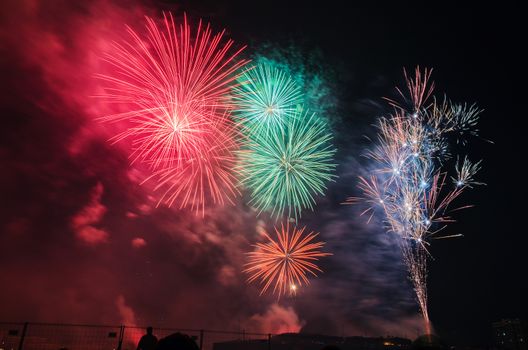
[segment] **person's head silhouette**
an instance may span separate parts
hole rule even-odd
[[[146,330],[147,334],[152,335],[153,331],[153,327],[150,327],[150,326],[146,328]]]

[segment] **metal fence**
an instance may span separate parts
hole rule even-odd
[[[139,339],[145,334],[145,328],[141,327],[93,325],[65,324],[37,323],[16,323],[0,322],[0,350],[96,350],[136,350]],[[262,349],[271,349],[271,334],[249,333],[244,331],[234,332],[227,331],[165,328],[154,328],[154,334],[160,339],[176,332],[186,334],[195,340],[200,350],[213,350],[213,344],[233,341],[239,343],[256,341],[262,344]]]

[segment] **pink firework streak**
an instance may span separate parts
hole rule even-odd
[[[243,49],[233,51],[233,40],[223,41],[224,31],[215,34],[200,21],[194,34],[184,15],[182,23],[176,24],[171,13],[164,14],[163,23],[159,26],[153,18],[146,17],[146,34],[142,36],[128,26],[130,41],[114,42],[110,51],[104,55],[104,60],[114,68],[112,74],[97,75],[105,83],[103,98],[109,103],[116,104],[120,112],[102,117],[102,121],[116,123],[125,130],[110,139],[114,143],[129,139],[132,144],[130,157],[132,163],[139,162],[147,164],[152,173],[146,180],[157,181],[156,189],[161,189],[162,194],[159,202],[204,211],[207,200],[222,204],[226,201],[231,202],[236,194],[236,181],[231,171],[238,145],[235,139],[234,126],[229,116],[233,106],[229,92],[237,76],[236,72],[249,61],[236,59]]]

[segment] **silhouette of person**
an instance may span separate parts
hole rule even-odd
[[[158,342],[158,341],[157,337],[153,335],[153,329],[152,327],[148,327],[147,329],[146,327],[146,334],[142,336],[138,343],[137,348],[137,350],[154,350]]]
[[[160,340],[157,345],[156,350],[199,350],[199,348],[195,341],[189,336],[185,334],[179,333],[175,333],[161,339]]]

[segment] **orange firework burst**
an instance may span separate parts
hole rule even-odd
[[[278,293],[278,298],[287,292],[291,295],[295,294],[298,287],[309,283],[307,273],[317,276],[316,271],[323,272],[314,262],[320,257],[332,255],[331,253],[320,252],[320,248],[324,246],[325,242],[313,242],[318,234],[313,232],[303,235],[305,227],[298,229],[294,227],[290,233],[290,228],[289,223],[285,225],[281,225],[280,231],[276,226],[275,229],[277,236],[276,242],[267,232],[263,232],[268,242],[254,244],[255,251],[248,253],[250,261],[246,264],[247,268],[243,271],[250,274],[248,281],[250,283],[258,279],[260,280],[262,286],[261,295],[274,283],[273,294]]]

